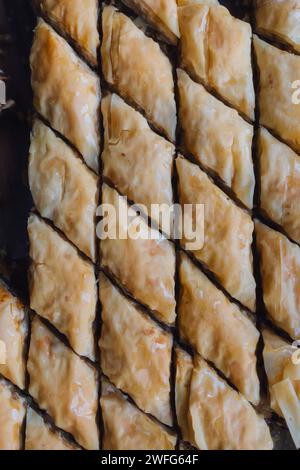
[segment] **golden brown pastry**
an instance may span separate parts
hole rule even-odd
[[[75,248],[58,235],[52,228],[35,215],[31,215],[28,225],[31,265],[29,273],[30,281],[30,307],[40,315],[48,320],[61,332],[66,335],[75,351],[79,354],[94,359],[94,347],[93,324],[95,317],[97,297],[95,275],[93,265],[81,258]]]
[[[179,195],[181,206],[185,204],[194,204],[204,205],[204,243],[202,247],[193,251],[193,255],[204,264],[215,274],[224,288],[235,298],[251,310],[255,310],[256,296],[256,286],[253,274],[253,262],[251,249],[254,225],[249,215],[233,203],[218,187],[214,185],[205,173],[201,171],[199,167],[180,157],[176,161],[179,178]],[[191,226],[199,226],[194,210],[192,214],[187,213],[186,218]],[[185,248],[190,244],[184,235],[180,243]]]
[[[300,244],[300,157],[290,148],[276,139],[265,129],[261,127],[259,135],[259,152],[260,174],[260,204],[261,208],[267,215],[272,220],[283,227],[289,236]]]
[[[151,130],[145,118],[139,113],[129,106],[117,95],[113,94],[104,98],[102,102],[102,111],[104,120],[105,138],[104,150],[102,154],[103,168],[103,175],[111,181],[118,190],[132,201],[146,206],[148,214],[152,214],[151,204],[166,204],[169,208],[173,203],[172,176],[172,170],[175,148],[172,144]],[[152,218],[159,224],[159,217]]]
[[[116,387],[127,393],[137,404],[140,409],[155,416],[160,421],[171,426],[172,420],[170,402],[170,369],[172,345],[172,336],[165,332],[143,313],[137,309],[135,305],[124,297],[120,292],[105,276],[100,275],[100,299],[102,306],[102,323],[101,338],[99,343],[100,347],[101,367],[103,372]]]
[[[288,333],[291,337],[296,339],[300,338],[300,247],[289,241],[285,236],[278,232],[257,221],[256,224],[256,233],[257,245],[260,257],[260,267],[263,286],[263,295],[266,308],[271,318],[277,325]]]
[[[98,22],[98,0],[34,0],[40,6],[42,13],[52,20],[62,33],[67,33],[76,44],[88,61],[95,66],[97,65],[97,52],[100,42],[97,26]]]
[[[297,90],[294,88],[300,76],[300,57],[281,50],[263,41],[255,36],[254,43],[259,73],[259,97],[260,123],[276,133],[296,150],[300,151],[300,107],[297,96],[293,96]]]
[[[100,82],[97,76],[74,52],[67,42],[42,20],[39,20],[35,33],[30,59],[32,74],[31,78],[34,97],[34,106],[41,115],[50,122],[51,126],[65,137],[79,150],[88,166],[98,172],[98,160],[100,148],[99,119],[100,95]]]
[[[101,404],[104,427],[104,433],[103,450],[175,450],[176,437],[168,432],[164,427],[160,425],[138,409],[127,400],[124,396],[105,380],[102,380],[102,387]]]
[[[226,106],[206,91],[202,85],[195,83],[183,70],[177,69],[180,102],[179,115],[181,129],[183,134],[182,139],[184,147],[206,168],[216,173],[234,192],[245,205],[252,209],[255,181],[252,156],[253,127],[240,117],[236,111]]]
[[[300,52],[300,0],[256,0],[256,11],[255,9],[256,25],[257,31],[268,36],[274,37],[292,46],[296,51]]]
[[[170,44],[176,45],[179,35],[179,30],[177,10],[177,4],[176,0],[122,0],[126,5],[134,9],[139,14],[145,18],[155,29],[157,29]]]
[[[34,123],[31,139],[29,166],[29,179],[31,191],[35,205],[42,216],[50,220],[84,253],[94,261],[95,257],[95,221],[98,195],[97,186],[97,177],[87,168],[70,147],[54,134],[52,130],[43,124],[40,120],[36,119]]]
[[[111,272],[121,284],[134,297],[152,310],[158,319],[168,324],[175,324],[175,252],[174,245],[163,237],[158,231],[149,228],[144,219],[128,206],[126,200],[115,191],[104,183],[102,195],[102,201],[104,212],[104,218],[101,224],[101,229],[97,228],[98,238],[105,238],[101,242],[101,265]],[[111,210],[105,210],[108,204]]]
[[[193,433],[190,427],[188,419],[189,411],[189,402],[191,381],[193,372],[193,360],[190,355],[178,347],[177,346],[175,359],[176,369],[176,376],[175,397],[176,411],[178,424],[180,428],[183,440],[195,445]]]
[[[10,293],[4,285],[0,281],[0,341],[2,345],[1,349],[0,374],[22,389],[25,387],[25,344],[27,332],[27,321],[24,307],[21,302]]]
[[[78,448],[62,437],[62,435],[47,424],[42,417],[31,408],[27,408],[26,429],[25,450],[38,450],[43,451],[56,450],[78,450]]]
[[[188,2],[188,5],[179,8],[178,11],[181,40],[181,66],[191,73],[193,77],[213,89],[227,102],[253,121],[254,117],[255,97],[253,83],[253,77],[251,61],[251,42],[252,32],[249,24],[233,17],[225,7],[205,2]]]
[[[300,447],[300,370],[299,355],[296,348],[289,343],[270,331],[266,329],[263,332],[264,343],[263,358],[269,384],[269,388],[271,400],[271,407],[276,413],[285,418],[295,443],[298,448]]]
[[[24,400],[15,392],[12,389],[7,382],[0,378],[0,450],[21,450],[21,432],[25,415],[26,409]]]
[[[214,364],[237,388],[251,402],[258,404],[260,397],[260,387],[256,369],[256,349],[259,337],[259,333],[253,323],[237,305],[230,302],[226,296],[190,261],[186,255],[181,255],[181,260],[179,273],[180,277],[179,324],[179,331],[182,338],[196,349],[200,355]]]
[[[104,76],[107,82],[112,85],[120,94],[143,110],[148,119],[172,141],[175,141],[176,119],[176,109],[172,68],[170,61],[160,48],[158,44],[148,37],[126,16],[110,6],[105,6],[103,13],[103,38],[101,50]]]
[[[247,402],[245,398],[233,389],[223,380],[217,374],[203,359],[197,357],[191,374],[191,359],[181,363],[184,356],[177,356],[177,368],[180,363],[181,373],[185,372],[188,384],[182,396],[188,406],[188,411],[185,415],[185,425],[188,430],[188,436],[184,435],[201,450],[267,450],[272,449],[273,445],[269,429],[263,418],[257,414],[252,406]]]
[[[31,337],[28,364],[28,369],[30,381],[29,392],[39,405],[41,409],[46,410],[53,419],[56,425],[67,432],[71,433],[79,444],[89,450],[95,450],[99,448],[98,430],[96,422],[98,391],[96,371],[68,348],[35,317],[32,323]]]

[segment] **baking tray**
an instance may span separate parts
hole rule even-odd
[[[15,107],[0,113],[0,277],[4,278],[12,289],[19,295],[24,302],[28,303],[27,271],[28,267],[28,252],[27,219],[33,204],[28,185],[27,172],[28,154],[32,111],[32,96],[30,82],[29,56],[32,40],[32,33],[36,21],[34,13],[29,1],[19,0],[0,0],[0,70],[4,70],[9,78],[7,84],[7,97],[15,101]],[[276,448],[281,450],[294,449],[292,440],[284,422],[273,415],[268,420]],[[250,19],[251,0],[223,0],[219,1],[228,8],[234,16],[246,20]]]

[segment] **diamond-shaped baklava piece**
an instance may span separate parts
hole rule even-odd
[[[260,176],[260,207],[267,215],[272,220],[283,227],[289,236],[300,244],[300,157],[290,148],[276,139],[265,129],[261,127],[259,135],[259,154]]]
[[[47,224],[34,214],[29,219],[28,227],[30,243],[30,255],[31,259],[30,276],[30,307],[40,315],[48,320],[62,333],[66,335],[71,345],[78,354],[88,357],[94,359],[94,347],[93,324],[95,317],[97,298],[95,273],[93,265],[79,256],[76,249],[72,246]]]
[[[42,13],[48,17],[63,34],[65,33],[74,41],[75,45],[92,65],[97,65],[97,51],[100,44],[99,34],[97,29],[98,21],[98,0],[73,0],[34,0],[35,3],[40,6]]]
[[[193,255],[215,274],[219,281],[229,294],[250,309],[254,311],[256,300],[256,286],[253,274],[252,244],[254,224],[249,214],[234,204],[209,178],[199,167],[181,157],[176,160],[179,179],[179,197],[187,225],[180,243],[185,249],[191,244],[185,235],[186,228],[193,227],[195,232],[204,230],[204,242],[202,248],[198,247],[192,251]],[[204,220],[197,218],[197,205],[204,205]],[[192,205],[194,211],[187,211],[185,205]]]
[[[22,430],[26,409],[25,402],[12,388],[7,382],[0,378],[0,450],[21,450],[21,436]]]
[[[179,425],[184,430],[183,437],[202,450],[267,450],[272,449],[273,445],[268,426],[262,417],[258,415],[252,406],[248,403],[246,399],[232,388],[222,379],[217,374],[204,360],[199,357],[195,358],[195,365],[192,364],[192,359],[184,353],[180,352],[177,357],[177,388],[181,392],[177,394],[177,412],[179,405],[180,414]]]
[[[147,22],[160,32],[167,42],[173,45],[176,45],[179,35],[179,30],[177,10],[177,4],[176,0],[122,0],[124,4],[130,7],[139,14],[144,17]]]
[[[264,344],[263,357],[269,385],[269,389],[271,400],[271,406],[274,411],[285,419],[294,441],[297,448],[300,448],[300,374],[299,349],[268,330],[263,331]]]
[[[251,59],[251,39],[252,35],[251,26],[247,23],[231,16],[228,10],[222,6],[208,4],[204,2],[191,2],[191,4],[179,8],[178,12],[181,40],[181,66],[191,73],[193,77],[213,89],[227,102],[253,121],[255,100]]]
[[[124,297],[120,292],[105,276],[101,274],[100,281],[100,298],[102,306],[102,329],[100,343],[100,354],[102,371],[110,380],[113,384],[131,397],[143,411],[151,414],[165,424],[172,425],[170,401],[170,369],[172,346],[172,336],[165,332],[131,302]]]
[[[156,230],[149,228],[147,223],[142,217],[137,215],[136,211],[129,207],[125,198],[121,197],[116,191],[105,184],[103,188],[103,213],[102,230],[96,230],[101,239],[101,265],[108,270],[132,296],[152,310],[158,319],[168,324],[175,324],[175,247]]]
[[[101,406],[104,426],[103,449],[106,450],[175,450],[176,437],[168,432],[163,426],[159,424],[130,403],[126,397],[105,380],[102,380],[102,387]]]
[[[201,356],[210,361],[229,379],[248,400],[256,404],[259,402],[260,394],[259,380],[256,369],[256,349],[259,337],[259,333],[251,320],[239,308],[236,304],[231,303],[225,295],[190,261],[186,255],[182,255],[179,273],[180,277],[179,324],[179,330],[181,337],[196,349]]]
[[[170,140],[175,141],[176,119],[176,109],[172,66],[168,58],[162,51],[157,43],[147,36],[126,16],[110,6],[106,6],[103,12],[103,40],[101,49],[102,55],[104,77],[119,93],[142,110],[153,125],[165,134]]]
[[[89,450],[95,450],[99,448],[98,430],[96,420],[98,395],[97,374],[95,369],[80,358],[60,341],[36,316],[32,323],[31,337],[28,362],[28,369],[30,381],[29,392],[39,405],[41,409],[46,410],[58,427],[73,435],[77,442]]]
[[[258,32],[272,38],[278,39],[292,46],[296,51],[300,52],[300,0],[256,0],[255,10],[256,28]]]
[[[257,62],[259,70],[259,97],[260,123],[273,131],[294,148],[299,151],[300,149],[300,116],[299,91],[300,69],[300,56],[295,55],[279,49],[256,37],[255,36],[254,41]]]
[[[104,150],[102,154],[104,177],[108,178],[119,191],[134,203],[146,205],[149,215],[151,212],[151,204],[165,204],[170,208],[173,203],[172,176],[173,159],[175,150],[172,144],[151,130],[145,118],[139,113],[129,106],[117,95],[113,94],[104,98],[102,102],[102,110],[104,119],[105,139]],[[159,224],[159,216],[153,219]]]
[[[256,233],[257,245],[260,257],[260,266],[263,288],[263,296],[265,305],[269,315],[277,325],[288,333],[293,338],[300,339],[300,247],[288,240],[285,236],[278,232],[257,221],[256,224]]]
[[[178,80],[180,103],[179,113],[180,125],[182,132],[182,143],[187,152],[193,155],[203,166],[217,174],[245,205],[252,209],[255,182],[252,155],[253,127],[240,117],[237,112],[227,106],[207,92],[203,86],[192,81],[185,71],[178,69]]]
[[[47,423],[44,420],[39,414],[35,412],[32,408],[28,407],[27,412],[26,427],[25,450],[38,450],[43,451],[52,450],[74,450],[79,449],[73,445],[62,436],[59,432],[55,430]]]
[[[29,182],[35,205],[42,216],[50,220],[84,253],[93,260],[95,260],[95,222],[97,203],[97,176],[89,170],[68,145],[55,135],[53,131],[37,119],[34,123],[31,139],[29,166]]]
[[[31,78],[34,97],[34,106],[41,115],[50,122],[51,126],[69,140],[80,152],[88,166],[97,172],[100,146],[100,138],[98,118],[100,103],[100,82],[97,76],[74,52],[67,42],[42,20],[39,20],[35,33],[30,59],[32,74]]]
[[[8,291],[6,287],[0,281],[0,374],[22,389],[25,387],[25,344],[27,332],[27,321],[24,307],[21,302]]]

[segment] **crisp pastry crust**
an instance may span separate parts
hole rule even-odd
[[[34,0],[39,5],[42,11],[63,33],[67,33],[76,44],[86,58],[93,66],[97,66],[97,52],[100,42],[97,26],[98,20],[98,0]]]
[[[240,117],[236,111],[228,107],[207,92],[203,86],[192,81],[184,71],[178,69],[178,80],[180,103],[179,119],[181,128],[183,133],[182,137],[183,145],[202,165],[216,173],[234,192],[239,199],[248,207],[252,209],[255,181],[252,156],[253,127]]]
[[[259,333],[249,318],[218,289],[209,280],[185,255],[181,255],[180,271],[179,271],[181,287],[179,305],[179,331],[182,338],[194,347],[201,356],[213,363],[227,377],[249,401],[258,404],[260,397],[260,387],[256,369],[256,349],[259,337]]]
[[[180,428],[183,440],[195,445],[193,434],[190,428],[188,419],[189,411],[189,402],[191,381],[193,372],[193,361],[191,356],[177,346],[175,359],[176,363],[176,374],[175,397],[176,412],[178,424]]]
[[[181,66],[191,73],[197,79],[213,89],[227,102],[253,121],[254,118],[255,99],[251,59],[251,42],[252,32],[249,24],[233,17],[225,7],[205,2],[194,2],[178,9],[179,23],[181,38]]]
[[[98,431],[96,422],[98,391],[96,371],[68,348],[35,317],[32,323],[31,338],[28,362],[28,371],[30,379],[29,392],[39,405],[41,409],[46,410],[58,427],[72,434],[79,444],[90,450],[97,450],[99,446]]]
[[[21,450],[21,432],[26,410],[24,400],[17,395],[8,384],[8,383],[1,379],[0,380],[0,450]]]
[[[98,117],[100,102],[100,82],[97,76],[74,52],[67,42],[42,20],[39,20],[35,33],[30,59],[32,74],[31,78],[34,95],[34,106],[41,115],[50,122],[51,126],[65,137],[79,150],[88,166],[98,172],[98,159],[100,148],[100,139]]]
[[[179,30],[177,8],[177,4],[176,0],[122,0],[126,5],[134,9],[137,13],[141,15],[155,28],[163,35],[167,42],[173,45],[176,45],[179,37]]]
[[[0,374],[15,384],[22,390],[25,386],[25,358],[24,351],[27,332],[27,321],[24,308],[21,302],[10,293],[4,285],[3,286],[0,281],[0,340],[4,346],[4,365],[0,360]]]
[[[296,351],[291,344],[281,338],[269,330],[265,329],[263,332],[264,346],[263,354],[265,370],[266,370],[269,386],[271,402],[271,406],[274,411],[282,417],[282,413],[273,390],[273,386],[281,382],[286,379],[290,379],[292,382],[298,397],[300,401],[300,383],[299,379],[300,375],[300,364],[293,364],[292,359],[292,354]]]
[[[207,266],[209,270],[215,274],[222,285],[232,296],[251,310],[255,310],[256,296],[256,286],[253,274],[253,264],[251,247],[252,243],[254,225],[249,215],[233,203],[218,187],[214,185],[205,173],[198,167],[181,157],[176,160],[179,182],[179,197],[181,205],[188,204],[204,204],[204,243],[202,248],[192,251],[195,257]],[[189,222],[189,226],[197,226],[195,211],[187,213],[186,218]],[[189,242],[183,235],[181,242],[183,247],[188,246]]]
[[[105,276],[100,275],[100,298],[102,305],[102,326],[100,344],[100,354],[102,371],[114,385],[129,395],[143,411],[151,414],[165,424],[172,425],[170,401],[170,369],[172,346],[172,336],[165,332],[150,319],[143,314],[115,288]]]
[[[157,43],[147,36],[127,17],[112,7],[108,6],[103,9],[103,40],[101,49],[104,75],[107,82],[112,85],[120,94],[143,110],[148,119],[172,141],[175,141],[176,119],[176,109],[172,68],[170,61],[162,51]]]
[[[79,354],[94,359],[94,347],[93,324],[95,317],[97,298],[95,273],[92,264],[82,259],[78,254],[75,248],[63,239],[48,225],[35,215],[29,218],[28,227],[30,246],[31,267],[29,272],[30,284],[30,307],[40,315],[48,320],[61,332],[66,335],[75,351]]]
[[[50,425],[45,422],[42,417],[31,408],[27,408],[27,412],[26,425],[26,429],[25,450],[45,451],[54,450],[76,450],[80,449],[74,446],[61,436],[61,434],[50,427]]]
[[[223,380],[214,371],[204,360],[199,357],[195,358],[195,365],[192,364],[192,359],[185,353],[177,350],[177,368],[181,378],[176,380],[176,388],[178,392],[178,386],[183,386],[181,394],[177,396],[177,411],[178,405],[182,407],[179,424],[184,431],[183,438],[202,450],[272,450],[273,444],[268,427],[263,418],[259,416],[245,398],[233,389]]]
[[[50,220],[84,253],[94,261],[95,257],[95,220],[98,196],[97,185],[97,178],[84,164],[64,141],[57,137],[52,130],[43,124],[40,120],[36,119],[34,123],[31,139],[29,166],[29,183],[35,205],[42,216]]]
[[[257,31],[268,36],[272,36],[292,46],[296,51],[300,52],[300,0],[256,0],[256,8],[255,12],[256,22],[256,27]]]
[[[256,231],[257,245],[260,256],[260,265],[263,287],[263,295],[266,308],[273,321],[293,338],[300,339],[300,247],[288,240],[285,236],[257,221],[256,222]]]
[[[109,204],[110,208],[105,215],[103,222],[103,234],[99,233],[101,239],[104,234],[112,236],[101,240],[101,265],[110,271],[130,294],[153,311],[158,319],[168,324],[175,324],[175,250],[173,244],[164,238],[158,231],[149,228],[146,222],[131,208],[127,204],[126,200],[118,194],[115,190],[104,184],[102,194],[102,204]],[[106,226],[111,228],[110,233],[106,234]],[[127,213],[129,222],[127,225]]]
[[[165,428],[140,411],[127,400],[124,396],[105,380],[103,378],[102,383],[102,389],[101,404],[104,426],[103,449],[106,450],[175,450],[176,437],[168,432]]]
[[[300,157],[290,148],[276,139],[265,129],[261,127],[259,135],[259,152],[260,174],[260,205],[262,210],[275,222],[283,227],[289,236],[300,244]]]
[[[296,150],[300,151],[300,106],[293,99],[294,88],[293,87],[300,77],[300,57],[281,50],[263,41],[255,36],[254,39],[254,44],[259,71],[259,95],[260,123],[274,131],[284,140]]]
[[[108,178],[120,192],[136,203],[145,205],[149,216],[152,212],[150,204],[166,204],[169,208],[173,203],[172,176],[172,170],[175,147],[169,142],[152,131],[144,117],[128,105],[117,95],[113,94],[104,98],[102,102],[102,109],[105,133],[105,142],[102,156],[104,177]],[[153,218],[159,225],[159,216]]]

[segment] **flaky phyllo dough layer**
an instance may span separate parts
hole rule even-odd
[[[95,0],[34,0],[38,18],[30,58],[34,110],[29,157],[29,183],[34,205],[28,224],[30,260],[29,287],[31,312],[3,283],[0,288],[0,449],[55,450],[168,450],[196,448],[202,450],[268,450],[274,447],[266,417],[272,412],[285,419],[296,446],[300,446],[300,378],[293,340],[300,340],[300,105],[296,103],[300,66],[299,0],[257,0],[253,6],[254,23],[236,17],[216,0],[130,0],[99,2]],[[152,205],[172,206],[175,202],[184,214],[185,206],[205,205],[202,226],[197,211],[187,212],[188,227],[194,227],[198,236],[204,226],[204,244],[193,248],[185,230],[178,241],[166,227]],[[261,385],[262,367],[268,380],[270,403]],[[104,204],[111,208],[108,214],[96,208]],[[106,226],[114,236],[104,236]],[[132,236],[138,226],[141,237]]]

